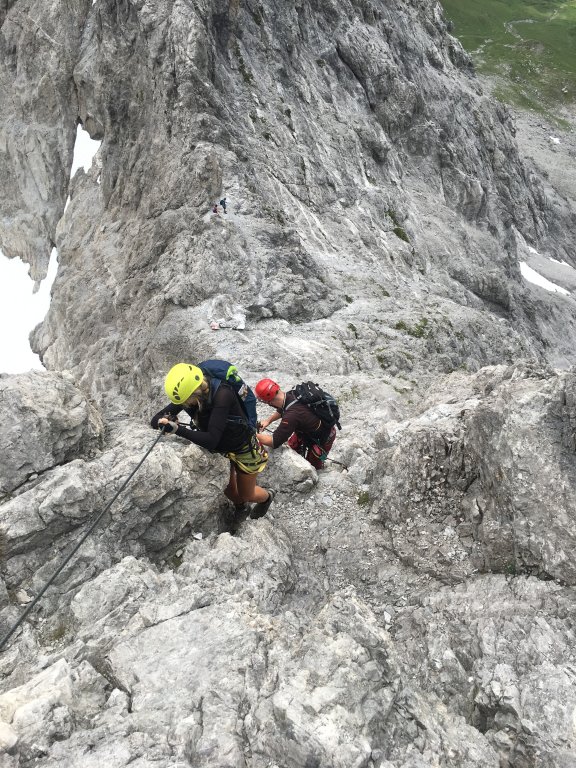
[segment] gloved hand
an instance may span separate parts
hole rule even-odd
[[[172,434],[176,432],[179,426],[178,422],[172,421],[168,417],[163,417],[158,420],[159,428],[166,434]]]

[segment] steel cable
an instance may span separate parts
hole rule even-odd
[[[114,502],[125,488],[152,451],[164,433],[162,429],[160,433],[141,460],[128,477],[120,488],[106,506],[94,519],[90,524],[82,537],[31,603],[27,607],[16,623],[12,627],[8,633],[0,641],[0,651],[2,651],[7,642],[16,630],[31,612],[45,593],[72,558]]]

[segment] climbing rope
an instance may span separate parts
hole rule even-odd
[[[30,604],[26,608],[18,620],[0,642],[0,651],[2,651],[7,642],[16,630],[31,612],[50,586],[52,585],[57,577],[72,558],[93,530],[104,515],[110,508],[114,502],[125,488],[152,451],[164,433],[161,429],[160,433],[141,460],[131,473],[117,492],[106,506],[94,519],[90,524],[82,537],[45,585]]]

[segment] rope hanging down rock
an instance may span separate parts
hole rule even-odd
[[[17,629],[31,612],[45,593],[75,554],[93,530],[104,515],[110,508],[114,502],[125,488],[152,451],[164,433],[162,429],[157,438],[117,492],[102,511],[98,514],[90,524],[82,537],[31,603],[27,607],[21,616],[6,635],[0,641],[0,650],[1,652],[10,638]]]

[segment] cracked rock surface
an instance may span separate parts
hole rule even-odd
[[[0,245],[5,254],[29,262],[33,280],[43,278],[53,244],[59,261],[49,314],[31,336],[47,370],[0,378],[0,634],[8,633],[107,504],[119,496],[0,653],[0,767],[15,768],[575,768],[576,413],[573,134],[550,144],[544,119],[515,115],[493,100],[433,0],[194,0],[68,0],[64,3],[9,0],[0,6]],[[237,522],[223,495],[228,461],[174,437],[162,435],[125,489],[123,485],[157,438],[147,421],[163,405],[163,378],[171,364],[214,357],[232,360],[251,386],[264,375],[276,378],[284,389],[311,378],[338,398],[343,426],[325,468],[319,473],[286,446],[273,452],[260,483],[278,492],[266,517]],[[69,178],[77,123],[102,143],[91,167]],[[553,292],[525,279],[526,264],[557,286]]]

